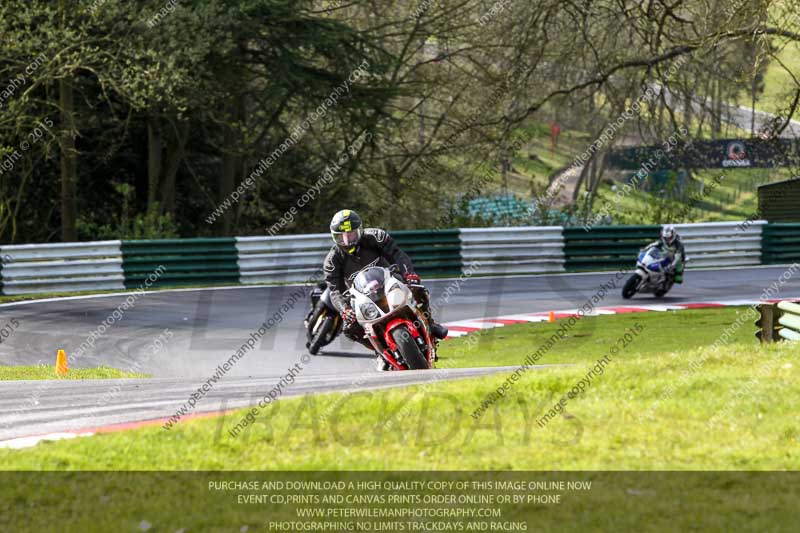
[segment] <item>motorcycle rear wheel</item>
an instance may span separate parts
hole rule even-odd
[[[668,280],[663,283],[659,290],[655,291],[654,296],[658,298],[661,298],[667,294],[671,289],[674,283],[672,280]]]
[[[415,340],[405,326],[399,326],[390,332],[408,368],[413,370],[420,369],[429,369],[428,362],[417,345]]]
[[[622,293],[622,297],[625,299],[629,299],[636,294],[640,278],[636,273],[628,279],[623,288]]]

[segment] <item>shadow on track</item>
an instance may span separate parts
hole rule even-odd
[[[322,349],[320,351],[314,358],[327,357],[355,358],[374,359],[377,355],[364,352],[357,352],[359,353],[351,352],[329,351]]]

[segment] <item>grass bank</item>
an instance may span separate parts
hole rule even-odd
[[[746,306],[659,312],[620,314],[585,318],[577,322],[556,345],[549,349],[539,362],[544,363],[587,363],[603,356],[621,334],[638,323],[646,330],[647,342],[637,342],[635,349],[626,353],[627,358],[661,357],[677,351],[683,351],[712,344],[727,328],[731,329],[730,341],[750,345],[756,345],[753,322],[741,314],[748,312]],[[519,365],[530,354],[547,347],[549,339],[561,328],[563,321],[552,323],[520,324],[485,330],[463,337],[451,339],[441,345],[439,367],[466,367]],[[733,326],[746,322],[741,328]],[[637,305],[635,299],[630,305]]]
[[[68,371],[67,375],[63,376],[56,374],[55,370],[55,366],[43,365],[37,365],[33,366],[0,366],[0,381],[19,380],[41,380],[64,379],[82,380],[87,379],[110,379],[133,378],[145,378],[150,376],[145,374],[128,372],[108,367],[88,368],[73,368]]]
[[[283,400],[263,411],[261,417],[236,438],[227,433],[245,413],[241,411],[215,419],[186,421],[170,431],[157,427],[38,445],[32,449],[0,451],[0,463],[5,469],[88,470],[406,470],[795,470],[800,468],[800,424],[796,416],[796,392],[800,386],[797,345],[783,344],[762,347],[749,339],[753,331],[748,322],[727,338],[731,344],[711,345],[736,318],[734,309],[601,317],[597,327],[563,338],[539,363],[571,362],[575,365],[526,371],[497,399],[497,390],[512,374],[380,391],[314,396]],[[496,364],[520,363],[501,354],[528,354],[538,338],[557,325],[531,324],[495,330],[495,344],[472,361],[491,356]],[[458,341],[446,350],[456,363],[460,348]],[[487,399],[495,397],[480,417],[472,415]],[[584,380],[584,387],[572,397],[568,395]],[[607,361],[598,371],[596,360],[606,357]]]

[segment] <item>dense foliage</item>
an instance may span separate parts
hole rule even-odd
[[[644,141],[656,142],[683,125],[719,128],[720,117],[713,106],[746,91],[761,92],[764,66],[776,56],[776,39],[796,40],[797,16],[790,3],[701,0],[664,2],[525,0],[337,0],[332,2],[301,0],[3,0],[0,11],[0,243],[172,236],[237,235],[323,231],[331,213],[344,206],[360,209],[367,218],[390,227],[435,227],[456,219],[441,214],[445,208],[459,205],[472,186],[488,191],[500,185],[508,157],[523,144],[518,139],[531,125],[556,119],[595,136],[649,86],[668,87],[673,97],[651,100],[624,128]],[[687,103],[689,95],[711,99],[707,112],[697,113]],[[798,93],[785,94],[786,119],[793,115]],[[588,164],[580,180],[597,180],[597,169]]]

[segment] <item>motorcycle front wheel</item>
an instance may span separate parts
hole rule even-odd
[[[625,299],[629,299],[636,293],[640,278],[638,274],[633,274],[627,281],[624,286],[622,290],[622,297]]]
[[[403,326],[399,326],[391,332],[392,337],[397,345],[397,349],[401,354],[409,369],[425,369],[429,368],[428,363],[426,359],[420,350],[410,332]]]
[[[308,350],[311,355],[316,355],[319,351],[321,347],[329,343],[333,339],[331,338],[335,325],[335,317],[328,314],[324,319],[313,335],[308,345]]]

